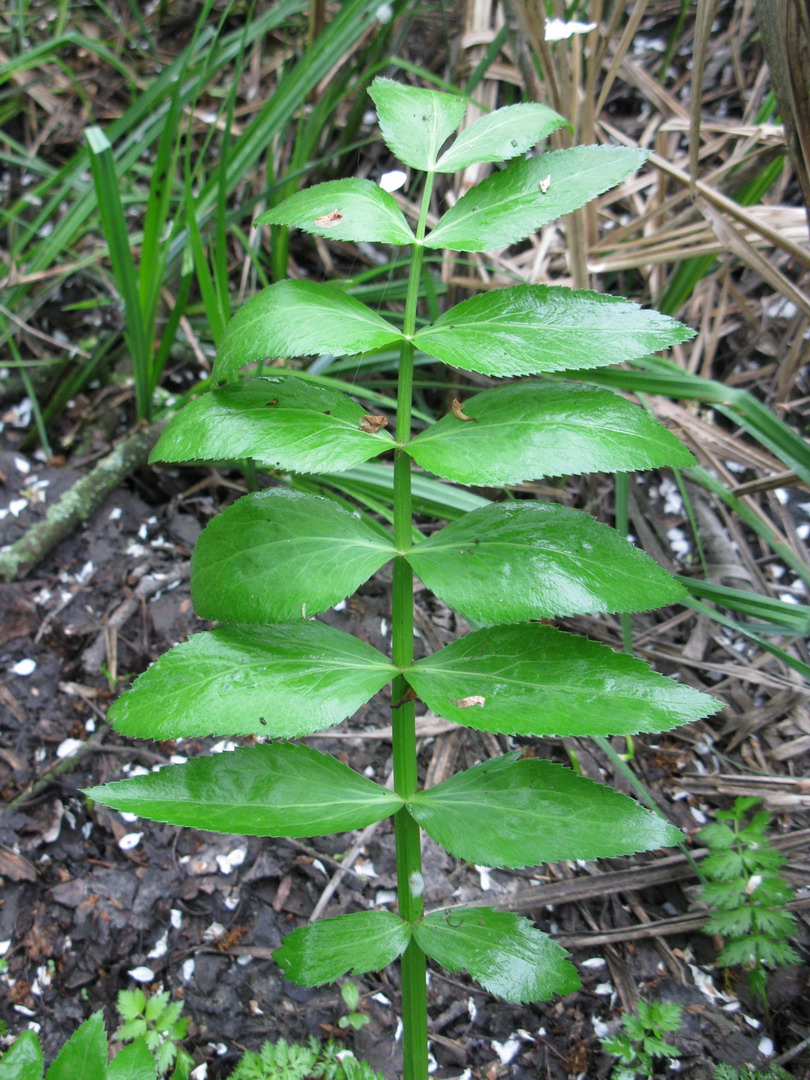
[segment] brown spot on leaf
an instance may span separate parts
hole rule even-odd
[[[463,404],[457,399],[453,399],[451,405],[451,409],[453,416],[462,421],[473,421],[478,422],[478,418],[466,415],[463,410]]]
[[[315,219],[314,221],[314,225],[320,227],[328,227],[338,225],[343,219],[343,214],[339,210],[335,209],[322,216]]]
[[[484,706],[486,700],[484,696],[478,695],[472,695],[450,702],[459,708],[468,708],[476,706]]]
[[[361,418],[359,424],[360,429],[368,433],[375,434],[388,425],[388,419],[385,415],[364,414]]]

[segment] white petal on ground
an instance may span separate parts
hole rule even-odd
[[[153,981],[155,977],[154,971],[148,967],[144,966],[138,966],[128,971],[128,976],[135,981],[141,983],[148,983]]]
[[[552,41],[564,40],[576,34],[582,34],[587,33],[596,28],[597,23],[587,23],[576,21],[565,21],[561,19],[547,19],[545,26],[545,41]]]

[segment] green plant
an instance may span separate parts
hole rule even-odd
[[[132,990],[120,990],[117,999],[117,1010],[123,1021],[113,1036],[124,1042],[143,1040],[154,1057],[160,1074],[164,1076],[178,1056],[178,1043],[186,1037],[189,1020],[181,1016],[183,1005],[182,1001],[170,1002],[168,990],[148,996],[138,987]]]
[[[601,1040],[604,1050],[620,1059],[612,1074],[612,1080],[634,1080],[639,1073],[644,1077],[652,1077],[654,1073],[654,1061],[661,1058],[672,1059],[680,1057],[680,1052],[677,1047],[665,1041],[664,1034],[678,1030],[681,1022],[682,1006],[669,1002],[646,1002],[640,1001],[636,1012],[623,1015],[622,1030],[616,1035]]]
[[[482,251],[508,246],[615,185],[643,163],[645,153],[621,147],[579,147],[523,159],[523,155],[564,121],[542,105],[514,105],[479,119],[443,149],[464,116],[466,99],[376,79],[371,88],[385,142],[423,182],[418,220],[413,232],[392,196],[368,180],[340,179],[294,194],[258,220],[342,239],[411,247],[404,315],[378,314],[334,284],[282,280],[252,298],[236,313],[220,340],[214,376],[220,382],[269,357],[357,353],[399,347],[396,418],[392,437],[383,415],[367,412],[347,396],[288,373],[231,383],[197,398],[169,424],[152,458],[166,461],[252,459],[260,466],[302,474],[343,472],[393,452],[393,532],[328,498],[279,487],[248,494],[205,528],[192,556],[192,591],[197,614],[225,624],[172,649],[134,684],[109,713],[118,732],[161,739],[214,734],[257,737],[260,743],[88,791],[93,800],[157,820],[235,834],[306,836],[355,829],[394,815],[399,911],[371,910],[324,920],[292,932],[275,955],[287,977],[310,986],[381,968],[402,956],[404,1080],[423,1080],[427,1073],[426,959],[469,973],[494,993],[520,1003],[574,990],[579,981],[563,950],[522,917],[477,906],[424,913],[420,829],[460,858],[484,865],[517,867],[562,859],[613,856],[676,843],[680,832],[624,796],[520,749],[481,763],[428,790],[419,789],[414,701],[417,697],[443,717],[480,730],[519,736],[605,736],[657,731],[712,713],[714,701],[651,671],[642,661],[543,624],[540,620],[588,612],[643,610],[679,601],[685,589],[621,536],[577,509],[525,500],[482,505],[425,538],[414,518],[411,464],[460,484],[506,485],[533,477],[690,464],[691,455],[644,411],[608,391],[555,379],[557,373],[625,362],[691,337],[687,327],[622,299],[548,286],[519,286],[472,297],[426,324],[416,311],[428,250]],[[325,753],[288,741],[338,723],[391,681],[395,790],[379,786]],[[509,383],[469,398],[414,438],[411,430],[414,359],[417,350],[454,367],[500,376],[552,374],[551,380]],[[390,560],[393,564],[391,658],[311,617],[338,603]],[[480,628],[434,655],[414,661],[413,576]],[[435,178],[480,162],[519,158],[465,194],[428,233],[426,226]]]
[[[716,1066],[714,1074],[714,1080],[793,1080],[792,1076],[778,1065],[769,1065],[763,1070],[755,1070],[746,1066],[740,1068],[727,1064],[721,1064]]]
[[[139,1037],[126,1046],[108,1062],[108,1044],[102,1011],[98,1011],[81,1024],[65,1043],[50,1067],[45,1071],[42,1048],[37,1034],[30,1030],[22,1033],[0,1060],[0,1080],[42,1080],[44,1073],[44,1080],[155,1080],[166,1070],[156,1071],[156,1062],[145,1039]],[[172,1075],[172,1080],[188,1080],[193,1063],[189,1056],[181,1053]]]
[[[359,1060],[348,1054],[332,1041],[322,1044],[311,1036],[307,1045],[289,1043],[282,1039],[272,1042],[265,1042],[259,1052],[246,1051],[228,1080],[383,1080],[382,1074],[376,1072],[365,1062]]]
[[[707,933],[720,935],[727,940],[717,958],[720,965],[726,967],[739,965],[748,968],[749,989],[766,1005],[767,968],[798,962],[800,958],[787,940],[796,930],[796,917],[780,907],[795,897],[795,892],[779,871],[787,860],[769,842],[766,832],[770,818],[766,812],[750,813],[760,800],[753,797],[738,797],[729,811],[717,811],[717,821],[700,830],[699,838],[711,851],[699,866],[704,882],[701,899],[715,910],[703,928]]]
[[[339,1027],[343,1029],[350,1027],[357,1031],[371,1021],[369,1016],[358,1009],[360,998],[360,991],[355,983],[348,981],[341,986],[341,997],[349,1013],[341,1017],[339,1021]]]

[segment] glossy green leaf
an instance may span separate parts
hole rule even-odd
[[[108,715],[117,731],[130,736],[169,739],[209,735],[226,736],[264,735],[279,738],[294,738],[330,727],[354,713],[397,673],[386,657],[360,639],[319,622],[307,621],[297,624],[263,627],[226,626],[207,633],[198,634],[161,656],[110,709]]]
[[[393,446],[393,439],[382,429],[372,434],[360,427],[366,411],[344,394],[322,388],[294,377],[251,378],[210,392],[194,400],[175,416],[161,436],[150,457],[151,461],[206,461],[251,458],[265,466],[303,473],[347,470],[370,459]]]
[[[191,586],[195,610],[201,618],[245,623],[284,622],[322,612],[350,594],[394,555],[394,548],[380,534],[329,498],[279,488],[247,495],[212,520],[198,539],[191,563]]]
[[[156,1080],[157,1075],[155,1061],[146,1044],[143,1040],[138,1040],[122,1049],[112,1060],[107,1070],[105,1080]]]
[[[495,627],[471,633],[417,663],[407,671],[408,682],[431,710],[445,718],[471,727],[501,733],[541,736],[606,736],[665,730],[709,715],[721,707],[719,702],[656,672],[641,660],[588,639],[539,624]]]
[[[326,353],[341,355],[368,351],[402,340],[401,332],[365,305],[330,285],[305,281],[283,280],[266,288],[247,301],[236,313],[226,327],[215,362],[214,375],[215,379],[225,379],[246,364],[264,359]]]
[[[484,907],[466,908],[461,907],[432,913],[413,925],[414,939],[426,954],[450,972],[466,971],[490,992],[512,1002],[519,1003],[543,1000],[573,992],[580,986],[580,980],[564,949],[522,917]]]
[[[566,123],[565,119],[544,105],[531,103],[507,106],[479,118],[462,131],[451,146],[440,157],[436,166],[436,172],[455,172],[476,163],[506,161],[522,154],[534,147],[539,141]]]
[[[463,251],[491,251],[501,249],[521,240],[545,224],[572,211],[619,183],[642,165],[648,156],[646,151],[622,147],[600,146],[581,146],[547,153],[538,157],[514,163],[475,186],[446,212],[425,240],[425,246]]]
[[[669,317],[618,297],[554,286],[524,285],[495,290],[469,298],[440,316],[433,325],[423,328],[414,337],[416,347],[452,366],[498,376],[516,375],[600,367],[629,361],[691,338],[695,332]]]
[[[42,1080],[44,1065],[44,1059],[39,1039],[35,1032],[28,1030],[21,1033],[10,1048],[5,1052],[0,1060],[0,1080]]]
[[[519,759],[519,751],[477,765],[413,796],[408,802],[409,812],[433,838],[455,856],[472,863],[496,867],[520,867],[570,859],[590,859],[615,856],[677,844],[683,835],[655,813],[641,807],[628,797],[578,775],[563,766],[532,758]]]
[[[107,1066],[107,1040],[102,1011],[98,1011],[89,1017],[69,1038],[46,1073],[46,1080],[104,1080]]]
[[[414,235],[392,195],[370,180],[349,178],[322,183],[294,194],[258,217],[256,223],[293,226],[309,232],[339,240],[389,243],[396,245],[408,245],[414,242]]]
[[[644,553],[615,532],[581,511],[528,500],[488,505],[465,515],[405,553],[410,564],[428,588],[467,618],[482,624],[504,624],[540,618],[609,611],[639,611],[674,603],[686,595],[684,588]]]
[[[246,747],[163,768],[158,772],[84,790],[93,801],[155,821],[229,834],[300,837],[328,834],[361,828],[391,815],[402,806],[400,797],[364,777],[330,756],[300,744],[274,743]]]
[[[454,95],[412,87],[378,76],[370,86],[369,93],[375,104],[382,136],[386,144],[402,162],[416,169],[430,171],[435,169],[438,156],[445,141],[457,129],[468,106],[465,98]]]
[[[285,937],[280,948],[275,951],[274,958],[288,979],[300,984],[314,986],[333,981],[346,974],[361,974],[382,969],[395,960],[408,945],[411,935],[411,927],[397,915],[388,910],[358,912],[317,921],[308,926],[300,928]]]
[[[652,468],[668,465],[686,467],[695,462],[690,452],[670,432],[639,407],[610,392],[578,383],[513,383],[475,395],[463,403],[463,413],[472,419],[459,419],[451,412],[416,437],[406,448],[417,464],[437,475],[464,484],[498,485],[522,482],[544,476],[570,475],[600,470],[614,472]]]

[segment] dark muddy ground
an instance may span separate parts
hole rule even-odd
[[[83,529],[58,546],[23,582],[0,585],[0,786],[6,807],[0,826],[0,870],[4,883],[0,921],[6,992],[0,1013],[12,1033],[36,1024],[48,1056],[89,1012],[104,1006],[112,1023],[115,995],[137,977],[182,999],[192,1023],[187,1046],[212,1080],[227,1075],[241,1050],[275,1037],[335,1036],[390,1077],[397,1077],[399,992],[396,969],[359,979],[369,1023],[354,1034],[337,1027],[344,1010],[337,989],[306,990],[285,981],[270,956],[283,934],[317,913],[331,915],[393,902],[395,876],[390,823],[363,832],[303,842],[219,836],[134,820],[86,802],[79,789],[226,745],[209,739],[147,745],[120,738],[105,725],[105,710],[129,679],[174,643],[205,627],[192,613],[186,565],[195,539],[209,517],[236,493],[217,474],[144,470],[114,492]],[[464,978],[433,971],[429,986],[435,1076],[528,1079],[607,1076],[610,1064],[597,1039],[639,995],[686,1005],[679,1044],[685,1077],[710,1077],[715,1062],[762,1063],[795,1047],[810,1034],[806,966],[776,972],[770,984],[770,1026],[746,995],[744,979],[713,969],[714,945],[687,919],[661,935],[654,924],[694,912],[694,881],[680,856],[655,855],[594,865],[559,865],[532,872],[500,872],[459,865],[429,843],[426,853],[428,903],[486,902],[528,914],[572,949],[584,987],[563,1000],[521,1008],[497,1001]],[[671,736],[637,741],[636,768],[682,827],[694,834],[704,813],[730,800],[690,793],[680,776],[715,770],[707,735],[718,738],[726,721],[720,716]],[[81,473],[76,469],[47,465],[19,449],[20,433],[11,423],[3,433],[0,545],[10,543]],[[349,723],[311,742],[380,781],[391,770],[388,703],[381,693]],[[423,718],[422,762],[433,780],[506,748],[492,735],[455,731],[430,716]],[[388,636],[387,583],[377,578],[325,619],[385,649]],[[429,652],[461,631],[452,613],[419,593],[421,637]],[[775,822],[790,844],[791,874],[796,885],[807,884],[806,814],[794,813]],[[616,782],[594,749],[578,744],[576,754],[584,772]],[[574,743],[552,740],[539,752],[565,761]],[[809,1075],[807,1050],[787,1064],[797,1078]],[[646,888],[644,874],[657,865],[664,878]],[[605,874],[625,870],[616,888]]]

